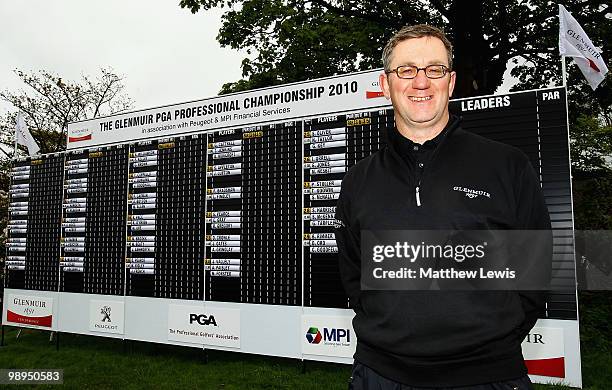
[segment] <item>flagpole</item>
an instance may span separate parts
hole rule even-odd
[[[567,76],[566,65],[565,56],[563,55],[561,56],[562,68],[562,82],[563,82],[562,86],[566,88],[567,88]]]
[[[16,118],[15,130],[14,133],[15,143],[14,148],[13,159],[15,159],[17,154],[18,142],[17,131],[17,124],[19,119],[19,115],[21,115],[21,112],[19,111]]]

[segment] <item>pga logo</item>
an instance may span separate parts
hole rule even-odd
[[[191,313],[190,316],[190,324],[192,324],[196,321],[199,325],[203,325],[206,326],[211,325],[218,326],[216,321],[213,315],[208,316],[204,314],[199,314]]]

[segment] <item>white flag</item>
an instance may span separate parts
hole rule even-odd
[[[17,116],[15,131],[16,143],[26,146],[28,150],[30,157],[38,153],[40,149],[38,145],[32,136],[26,124],[21,112],[19,112]]]
[[[580,25],[566,9],[563,5],[559,4],[559,19],[560,23],[559,44],[559,51],[562,56],[574,57],[577,65],[594,91],[603,80],[608,71],[608,69],[601,55],[601,50],[593,44]]]

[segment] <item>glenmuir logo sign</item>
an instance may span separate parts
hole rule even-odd
[[[522,351],[529,374],[536,375],[560,378],[566,378],[566,372],[565,367],[564,332],[562,328],[534,327],[527,336],[522,344]]]
[[[339,229],[345,227],[345,225],[342,221],[338,219],[334,219],[333,222],[333,226],[335,229]]]
[[[6,321],[12,323],[45,327],[52,327],[52,310],[53,298],[30,296],[10,295],[8,301],[7,314]]]
[[[88,128],[80,128],[78,129],[73,129],[71,130],[68,138],[68,142],[70,143],[83,141],[87,141],[92,139],[92,131]]]
[[[479,196],[484,196],[491,199],[491,195],[487,192],[486,191],[470,189],[465,187],[460,186],[456,186],[452,188],[454,189],[452,190],[465,193],[465,196],[471,199],[475,198]]]
[[[384,97],[384,93],[381,91],[366,91],[366,99],[368,99],[379,98]]]

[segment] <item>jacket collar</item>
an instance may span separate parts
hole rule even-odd
[[[395,125],[393,128],[388,131],[389,146],[393,151],[399,155],[402,155],[407,150],[411,149],[416,143],[403,136],[399,131]],[[429,147],[436,149],[444,140],[448,136],[458,128],[461,121],[460,117],[450,114],[449,119],[444,129],[434,138],[425,142],[422,146]]]

